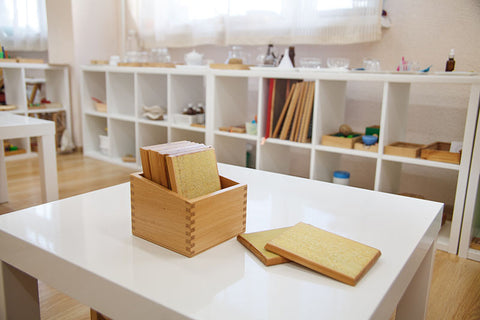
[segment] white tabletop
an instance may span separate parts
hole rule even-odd
[[[389,317],[435,239],[440,228],[442,204],[438,203],[305,179],[219,164],[220,174],[237,181],[248,184],[247,232],[290,226],[302,221],[377,248],[382,252],[382,256],[354,288],[292,263],[266,267],[234,238],[192,258],[188,258],[136,237],[131,232],[129,183],[0,216],[0,259],[51,285],[99,311],[116,319],[176,318],[215,319],[364,319],[373,318],[384,319]]]
[[[7,139],[23,137],[28,137],[50,135],[55,134],[55,123],[51,121],[24,116],[14,114],[10,112],[0,112],[0,139]]]

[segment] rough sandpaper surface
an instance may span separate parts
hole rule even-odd
[[[375,262],[381,254],[379,250],[360,243],[301,222],[292,227],[267,243],[266,249],[319,272],[346,283],[354,285],[362,276]]]

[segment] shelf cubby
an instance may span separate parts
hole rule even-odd
[[[111,152],[111,156],[115,159],[120,162],[122,158],[128,155],[136,156],[137,150],[135,140],[135,122],[111,119],[109,121],[108,134],[110,142]]]
[[[145,106],[149,107],[154,106],[158,106],[164,108],[166,113],[168,106],[168,75],[164,74],[138,73],[137,76],[137,86],[136,105],[138,106],[137,117],[143,118],[144,111],[143,107]]]
[[[89,155],[102,154],[109,157],[111,148],[108,144],[108,150],[102,152],[100,148],[100,136],[109,136],[107,120],[105,117],[100,117],[88,114],[84,116],[84,125],[83,129],[84,135],[84,142],[83,146],[84,148],[84,152]]]
[[[218,163],[219,162],[245,167],[247,166],[247,149],[250,153],[250,157],[255,157],[256,149],[256,143],[254,142],[244,140],[233,137],[221,135],[215,135],[215,147],[217,159]],[[255,163],[255,159],[252,159],[252,163]],[[247,146],[250,145],[250,148]]]
[[[83,89],[82,92],[82,105],[85,111],[90,112],[96,112],[95,102],[91,98],[95,98],[105,103],[107,103],[106,77],[106,73],[101,71],[84,71],[83,74],[83,80],[82,85]],[[109,111],[107,105],[107,112]]]
[[[259,161],[257,168],[268,171],[279,173],[287,174],[300,177],[309,178],[310,174],[309,169],[310,167],[311,149],[300,148],[292,146],[279,144],[266,143],[260,147],[260,151],[261,155],[256,157]]]
[[[215,109],[214,110],[214,130],[217,130],[221,127],[240,126],[255,119],[258,111],[258,98],[255,90],[258,86],[258,80],[245,77],[215,76],[214,94],[213,96]]]
[[[134,88],[134,75],[130,73],[118,72],[110,72],[106,74],[108,78],[107,85],[107,104],[108,112],[114,115],[135,117]]]
[[[189,103],[193,103],[195,106],[199,101],[205,105],[206,99],[206,90],[205,77],[202,75],[184,75],[172,74],[170,77],[170,86],[171,94],[170,98],[169,115],[183,112],[185,108],[187,108]],[[171,117],[169,121],[174,121]]]
[[[191,130],[187,127],[188,128],[176,127],[172,127],[171,130],[171,137],[170,142],[177,141],[185,140],[205,144],[206,142],[205,137],[205,133],[201,131]]]

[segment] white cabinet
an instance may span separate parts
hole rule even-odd
[[[65,130],[69,131],[71,136],[70,100],[69,79],[68,66],[30,63],[12,63],[0,62],[0,68],[3,72],[6,100],[7,105],[15,105],[16,109],[9,111],[20,115],[36,116],[36,114],[41,114],[56,113],[61,111],[65,111]],[[52,106],[45,108],[29,108],[28,99],[33,96],[27,89],[27,85],[35,84],[35,82],[46,99],[52,102]],[[31,153],[31,149],[30,138],[21,138],[11,142],[22,149],[25,149],[28,157]],[[20,157],[23,155],[7,156],[7,160]]]
[[[246,167],[248,157],[257,169],[270,171],[330,182],[334,171],[339,169],[351,171],[351,186],[384,192],[425,194],[425,198],[453,204],[453,218],[443,226],[438,243],[439,249],[457,253],[468,181],[480,94],[480,77],[468,75],[391,74],[387,73],[369,74],[357,72],[321,72],[280,71],[276,69],[236,70],[221,70],[194,68],[161,69],[100,66],[83,66],[83,76],[84,152],[89,155],[140,169],[139,148],[148,145],[186,139],[215,146],[218,161]],[[293,79],[313,82],[315,89],[310,142],[303,143],[271,138],[265,139],[269,85],[270,79]],[[463,141],[461,164],[456,164],[383,154],[384,147],[399,140],[425,144],[437,141],[458,141]],[[362,132],[369,125],[381,125],[377,152],[339,148],[320,144],[322,136],[336,132],[342,123],[349,123],[355,131]],[[174,124],[173,114],[181,112],[189,102],[206,102],[206,121],[205,128]],[[441,105],[452,101],[438,101],[437,96],[449,97],[449,93],[456,97],[460,94],[463,98],[459,111],[452,120],[442,115]],[[164,105],[167,110],[166,120],[152,121],[142,116],[142,105]],[[245,124],[257,118],[257,135],[224,131],[219,128]],[[95,111],[92,96],[107,102],[107,113]],[[136,164],[123,163],[120,158],[128,153],[136,155]],[[108,133],[108,150],[100,149],[99,136]],[[433,194],[429,187],[437,181],[440,185],[441,194]],[[431,104],[419,106],[416,100],[418,96]],[[441,185],[443,180],[455,182]],[[445,129],[445,135],[437,135]]]
[[[471,165],[465,204],[465,210],[459,248],[459,256],[472,259],[480,262],[480,181],[480,126],[477,121],[476,133]]]

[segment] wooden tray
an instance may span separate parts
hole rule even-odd
[[[460,164],[461,156],[461,152],[455,153],[449,152],[451,143],[441,142],[436,142],[427,146],[421,150],[421,158],[428,160],[444,162],[456,164]]]
[[[356,142],[360,142],[362,138],[362,134],[360,133],[352,133],[353,137],[351,138],[346,137],[342,136],[339,136],[339,133],[336,133],[328,135],[323,135],[322,137],[321,144],[324,145],[337,147],[344,148],[352,149],[354,145]]]
[[[370,145],[368,146],[361,142],[356,142],[354,145],[354,149],[359,150],[371,152],[378,152],[378,143],[374,144],[375,145]]]
[[[249,70],[250,68],[250,66],[249,65],[239,64],[210,64],[209,67],[213,69],[220,69],[239,70]]]
[[[246,220],[247,184],[241,184],[221,176],[221,190],[192,199],[187,199],[160,185],[143,177],[141,173],[130,174],[131,194],[132,233],[136,236],[186,256],[191,257],[242,233],[245,232]]]
[[[405,142],[396,142],[384,147],[384,154],[394,155],[406,157],[416,158],[420,156],[420,152],[423,147],[425,147],[425,145]]]

